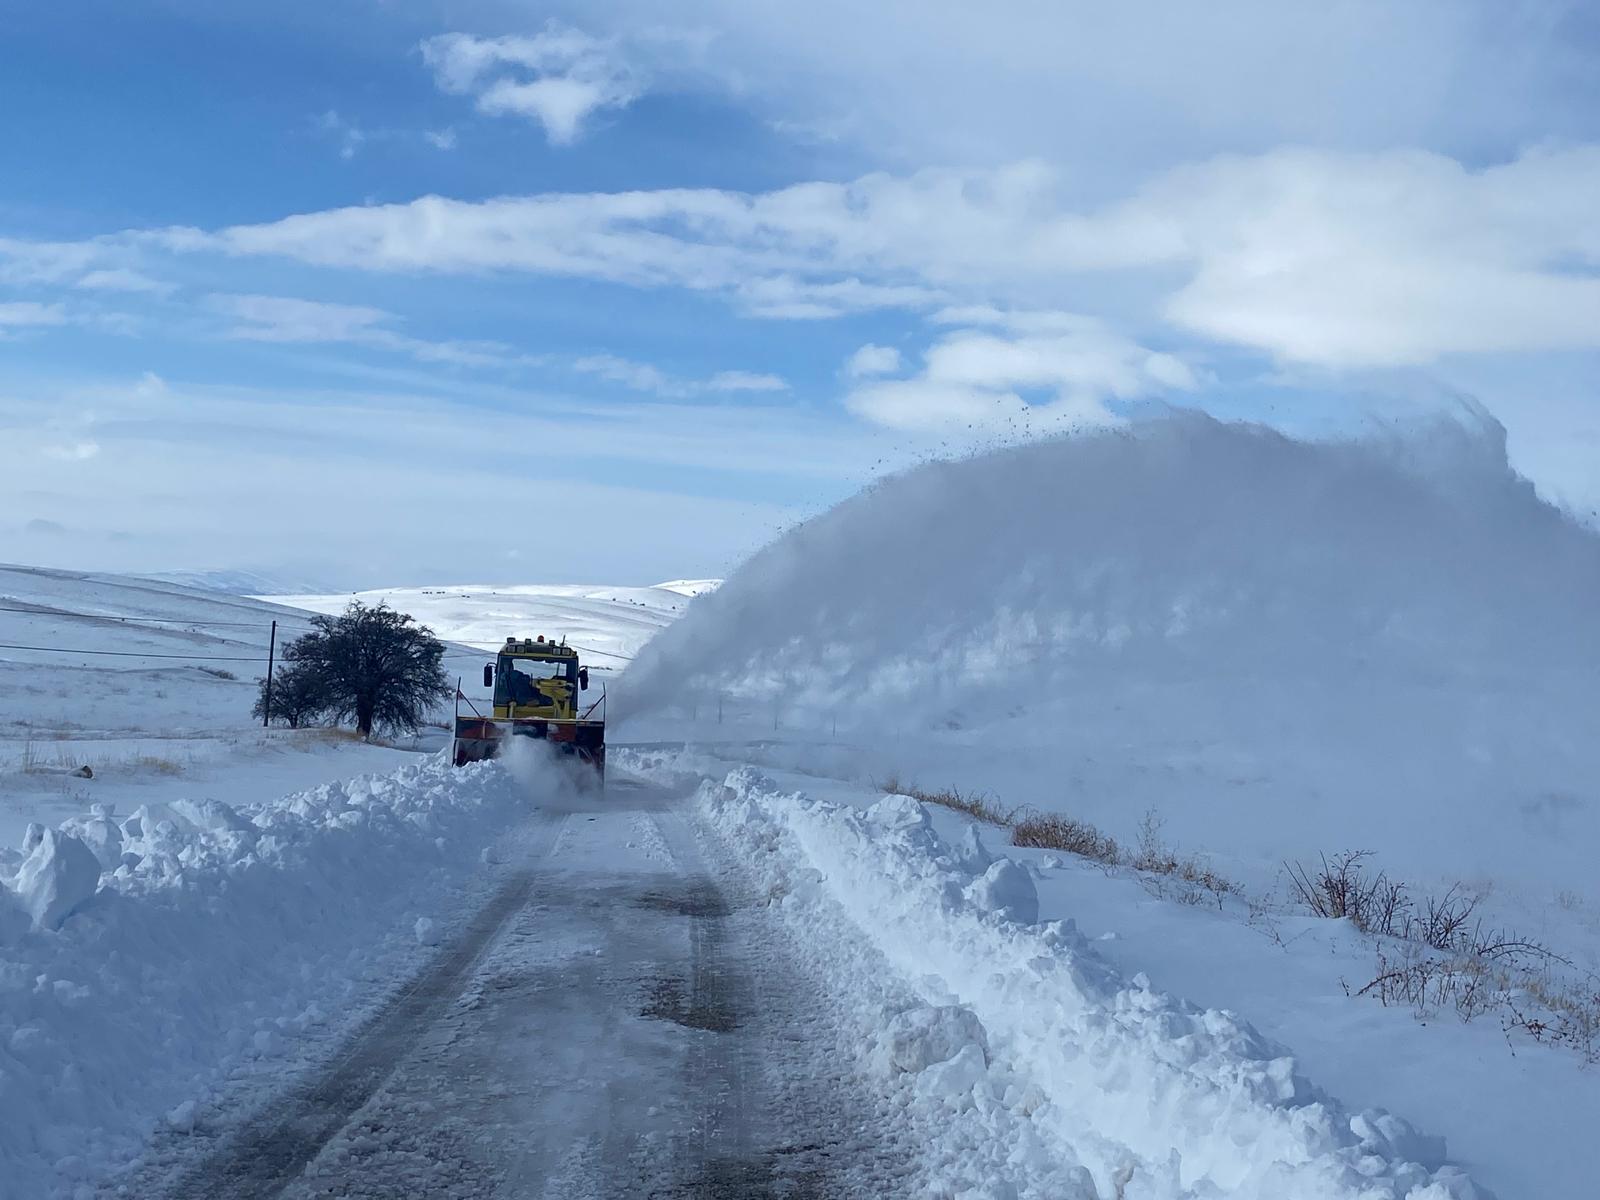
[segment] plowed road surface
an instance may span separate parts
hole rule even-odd
[[[505,886],[450,945],[324,1067],[246,1122],[170,1192],[172,1200],[359,1197],[847,1197],[904,1195],[907,1175],[883,1116],[839,1068],[838,1027],[818,986],[790,962],[775,915],[745,891],[736,864],[708,863],[681,802],[657,790],[613,780],[604,801],[578,811],[538,813],[523,832]]]

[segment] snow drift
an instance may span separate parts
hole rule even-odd
[[[1471,1200],[1489,1195],[1446,1159],[1446,1147],[1385,1110],[1350,1111],[1306,1080],[1290,1053],[1229,1012],[1200,1009],[1119,974],[1068,921],[1037,924],[1032,882],[1024,867],[988,854],[976,837],[962,848],[942,841],[919,802],[889,795],[867,810],[784,790],[745,766],[700,788],[700,803],[710,823],[735,847],[802,931],[827,922],[829,905],[850,914],[887,964],[918,993],[925,1006],[880,1016],[881,1030],[865,1052],[914,1077],[916,1102],[978,1113],[995,1125],[1006,1164],[974,1163],[979,1178],[962,1178],[963,1163],[952,1162],[939,1194],[1034,1194],[1174,1200],[1220,1196],[1266,1200]],[[669,777],[694,770],[694,758],[626,751],[620,757],[638,772]],[[836,984],[871,991],[851,973],[880,974],[881,964],[839,961]],[[1054,1177],[1050,1188],[1033,1186],[1046,1170]],[[1017,881],[998,889],[996,881],[1014,872]]]
[[[1144,809],[1158,807],[1182,845],[1224,851],[1275,869],[1283,857],[1354,845],[1383,851],[1385,865],[1413,877],[1513,870],[1550,886],[1588,889],[1591,870],[1574,846],[1600,835],[1600,757],[1590,731],[1600,726],[1600,538],[1545,502],[1508,466],[1502,430],[1486,418],[1449,421],[1403,436],[1347,442],[1301,442],[1259,427],[1186,414],[1120,431],[1038,443],[916,468],[873,487],[773,542],[647,646],[626,676],[628,736],[709,736],[704,715],[727,708],[722,736],[807,730],[864,747],[859,770],[998,790],[1007,802],[1072,809],[1126,838]]]
[[[23,858],[0,856],[0,1163],[0,1197],[71,1196],[110,1169],[131,1163],[162,1120],[187,1129],[201,1103],[309,1030],[335,1031],[354,1016],[348,1004],[403,971],[439,916],[450,913],[483,848],[527,810],[528,789],[490,763],[457,772],[436,759],[389,774],[328,784],[241,812],[213,798],[147,806],[118,821],[105,807],[56,830],[31,829]]]

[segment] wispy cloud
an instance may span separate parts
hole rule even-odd
[[[420,45],[424,61],[432,70],[438,88],[449,93],[473,96],[478,111],[491,115],[517,115],[540,124],[552,145],[569,145],[581,137],[591,117],[599,111],[622,109],[638,98],[643,86],[635,70],[625,62],[616,39],[601,39],[553,23],[534,36],[479,37],[459,32],[432,37]]]
[[[373,143],[398,143],[425,144],[441,151],[455,150],[457,141],[455,129],[451,128],[440,130],[413,130],[384,127],[369,128],[331,108],[315,117],[313,123],[317,131],[327,137],[337,146],[340,158],[351,160],[366,146]]]
[[[235,319],[224,335],[239,340],[286,343],[344,343],[400,352],[422,361],[467,366],[501,366],[530,365],[540,360],[518,354],[500,342],[428,341],[403,334],[387,327],[398,319],[394,314],[372,307],[257,294],[213,294],[206,299],[213,310]]]
[[[62,325],[68,320],[65,311],[60,304],[49,304],[30,301],[0,303],[0,330]]]
[[[154,278],[135,270],[120,267],[90,270],[76,280],[75,286],[82,289],[128,293],[169,294],[174,290],[174,285]]]
[[[641,363],[610,354],[582,356],[569,364],[574,371],[594,376],[630,389],[669,398],[683,399],[719,393],[772,393],[786,391],[789,385],[777,375],[736,370],[721,371],[705,379],[686,379],[672,375],[651,364]]]

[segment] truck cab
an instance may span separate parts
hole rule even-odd
[[[589,688],[588,670],[580,664],[577,649],[541,636],[533,639],[508,637],[493,663],[484,664],[483,685],[494,690],[487,715],[457,689],[452,761],[458,766],[497,757],[510,737],[528,737],[546,742],[554,753],[569,756],[593,768],[593,777],[603,782],[605,754],[604,688],[600,699],[585,706],[578,695]],[[469,715],[460,711],[463,701],[472,709]]]
[[[509,639],[498,655],[495,664],[485,666],[485,687],[493,686],[493,716],[502,719],[538,717],[559,720],[573,720],[577,718],[578,693],[588,687],[587,669],[580,666],[576,649],[546,642],[542,638],[535,641]]]

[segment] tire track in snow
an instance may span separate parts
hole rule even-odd
[[[260,1200],[280,1194],[386,1080],[411,1048],[419,1031],[426,1028],[459,994],[468,975],[508,919],[527,905],[537,876],[537,865],[549,854],[571,817],[542,824],[528,865],[516,871],[454,941],[441,951],[411,982],[354,1036],[344,1050],[315,1078],[250,1121],[216,1155],[185,1177],[170,1193],[172,1200],[211,1200],[222,1195],[234,1200]]]

